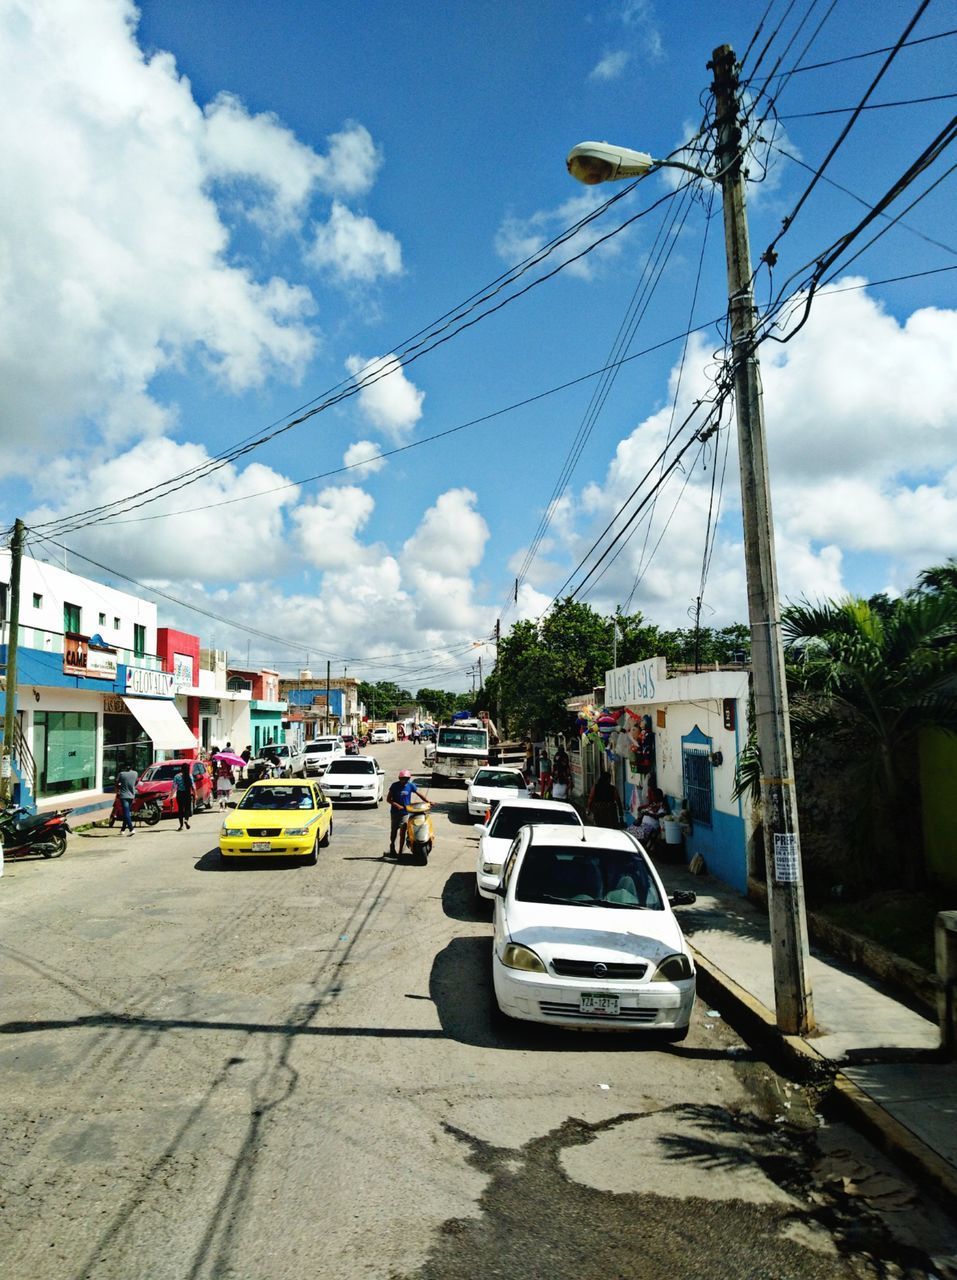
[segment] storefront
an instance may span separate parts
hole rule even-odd
[[[103,777],[106,785],[117,775],[126,763],[130,763],[138,773],[142,772],[154,759],[154,747],[140,721],[132,714],[121,696],[108,695],[103,699]]]

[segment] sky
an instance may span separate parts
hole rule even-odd
[[[659,0],[473,0],[462,3],[307,0],[0,0],[0,285],[0,518],[27,522],[30,554],[157,599],[162,620],[249,661],[427,687],[469,688],[494,660],[492,637],[572,591],[601,613],[636,612],[663,626],[706,626],[747,620],[737,448],[730,404],[707,442],[697,441],[721,370],[727,296],[720,195],[713,182],[666,169],[639,182],[582,187],[567,175],[564,159],[573,144],[591,138],[684,159],[714,169],[706,121],[712,49],[727,42],[742,60],[749,127],[749,220],[758,307],[800,290],[815,262],[883,196],[955,115],[955,36],[953,4],[932,0],[881,79],[805,201],[801,198],[887,57],[862,55],[895,44],[919,6],[896,1],[740,0],[733,6]],[[760,353],[781,598],[785,600],[906,591],[921,569],[957,553],[957,244],[952,147],[915,180],[836,262],[798,331],[802,294],[782,310]],[[546,248],[614,197],[619,199],[563,242]]]

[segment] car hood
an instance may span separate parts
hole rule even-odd
[[[529,794],[526,787],[517,788],[512,787],[487,786],[480,784],[470,784],[469,792],[473,799],[485,801],[504,800],[512,800],[516,798],[523,798]]]
[[[335,774],[330,775],[327,770],[323,787],[361,784],[366,785],[373,785],[376,781],[377,775],[373,773]]]
[[[633,961],[638,958],[655,964],[668,955],[686,950],[680,927],[670,911],[555,906],[535,903],[511,903],[507,909],[506,931],[510,939],[532,949],[546,964],[556,957],[593,961]]]
[[[233,828],[279,828],[305,826],[317,819],[323,811],[314,809],[308,810],[273,810],[233,810],[224,821],[224,825]]]

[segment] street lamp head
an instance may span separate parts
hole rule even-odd
[[[587,185],[593,185],[607,181],[644,176],[656,163],[649,154],[611,145],[606,142],[586,141],[575,146],[568,155],[566,165],[569,172],[575,179]]]

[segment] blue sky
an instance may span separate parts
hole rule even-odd
[[[558,591],[583,579],[608,540],[589,550],[697,399],[707,395],[719,363],[720,325],[625,363],[591,414],[594,378],[447,437],[308,484],[292,484],[496,412],[603,367],[624,324],[628,356],[722,316],[726,295],[720,207],[708,184],[671,198],[550,279],[361,392],[356,382],[422,330],[624,187],[583,188],[568,178],[563,159],[574,142],[596,137],[667,155],[698,131],[712,48],[727,41],[742,57],[768,4],[546,2],[449,4],[178,2],[0,0],[0,93],[5,97],[4,188],[19,195],[0,212],[0,267],[4,281],[0,502],[70,550],[33,540],[32,550],[84,570],[80,554],[176,597],[163,616],[212,642],[291,670],[309,661],[409,684],[460,687],[496,621],[538,616]],[[957,313],[954,308],[953,177],[948,178],[836,278],[791,343],[761,346],[782,594],[792,597],[907,589],[916,572],[957,549]],[[716,625],[746,618],[735,442],[726,421],[705,450],[692,449],[614,560],[587,582],[583,597],[603,612],[621,606],[665,625],[685,625],[700,588],[709,509],[719,513],[704,591],[704,619]],[[766,86],[779,94],[755,141],[749,201],[754,260],[777,233],[848,117],[820,113],[855,105],[884,61],[881,55],[802,71]],[[896,3],[776,3],[744,66],[755,93],[768,75],[894,45],[914,10]],[[825,176],[873,203],[954,114],[955,98],[863,112]],[[775,272],[756,274],[762,304],[865,212],[851,196],[821,181],[779,244]],[[956,93],[953,36],[902,49],[873,95],[874,104]],[[161,501],[127,511],[126,496],[197,468],[342,384],[357,393]],[[675,190],[663,173],[640,183],[572,242],[576,253]],[[912,40],[948,31],[955,10],[938,0],[919,19]],[[896,215],[954,163],[949,151],[890,210]],[[521,279],[523,287],[571,255],[556,253]],[[103,503],[120,503],[105,519],[66,519]],[[189,612],[189,603],[262,634]]]

